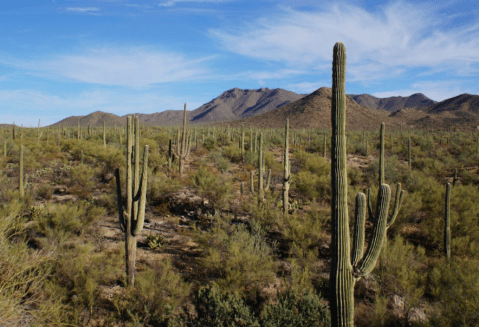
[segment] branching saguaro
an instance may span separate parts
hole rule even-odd
[[[120,182],[119,169],[115,170],[116,183],[117,187],[117,199],[118,203],[120,228],[125,234],[126,273],[128,286],[134,286],[135,268],[136,252],[137,242],[136,237],[140,234],[143,227],[146,203],[147,180],[148,168],[148,144],[144,147],[143,165],[141,179],[139,174],[140,166],[139,159],[140,155],[139,150],[139,121],[138,117],[134,117],[134,127],[132,124],[132,116],[127,117],[127,156],[126,179],[126,210],[124,207],[121,194],[121,186]],[[134,154],[134,163],[132,161]]]
[[[346,151],[346,108],[345,85],[346,61],[346,47],[340,42],[335,44],[333,51],[332,94],[332,103],[331,176],[332,197],[331,208],[332,236],[331,251],[330,292],[331,319],[333,327],[340,326],[354,327],[354,284],[362,277],[370,273],[374,268],[386,236],[388,225],[388,215],[391,193],[389,185],[382,184],[379,190],[374,226],[366,253],[364,251],[366,204],[366,196],[362,193],[358,193],[356,200],[353,248],[351,256],[348,209]]]

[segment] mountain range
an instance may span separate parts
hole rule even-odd
[[[254,90],[234,88],[226,91],[209,102],[191,111],[187,111],[187,120],[189,124],[207,124],[220,123],[232,126],[283,127],[286,117],[290,118],[291,128],[330,128],[331,88],[323,87],[310,94],[299,94],[279,88],[275,89],[262,88]],[[375,128],[383,121],[391,125],[401,125],[413,128],[450,128],[455,126],[459,128],[475,128],[479,123],[479,95],[464,94],[439,102],[433,100],[418,92],[407,97],[398,96],[394,97],[380,98],[367,94],[353,95],[347,95],[347,119],[348,128],[355,129],[368,129]],[[113,114],[97,111],[85,116],[72,116],[52,125],[71,126],[77,126],[79,117],[81,126],[101,126],[104,120],[107,126],[121,125],[126,123],[126,115],[121,117]],[[166,126],[181,125],[183,116],[183,110],[167,110],[159,113],[147,114],[138,114],[141,123],[147,126]]]

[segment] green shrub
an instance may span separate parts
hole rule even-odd
[[[144,325],[155,326],[174,326],[179,317],[182,313],[181,308],[185,303],[191,291],[190,285],[183,281],[181,274],[175,272],[168,258],[164,258],[160,261],[156,261],[152,267],[146,267],[146,269],[137,273],[135,280],[135,288],[130,294],[129,301],[119,310],[131,316],[138,317],[138,322]]]
[[[424,264],[426,258],[425,253],[425,249],[421,247],[416,248],[403,239],[399,234],[394,239],[383,246],[377,267],[373,272],[379,285],[379,293],[383,296],[390,297],[395,294],[404,298],[401,315],[405,318],[404,325],[409,323],[408,319],[411,309],[418,305],[420,299],[424,294],[427,277]]]
[[[236,146],[232,144],[228,146],[227,146],[222,149],[222,153],[224,157],[228,158],[232,163],[238,163],[242,161],[242,159],[241,150]]]
[[[250,309],[238,295],[230,292],[224,295],[216,284],[212,284],[199,289],[195,295],[193,300],[196,310],[196,317],[189,316],[187,326],[192,327],[201,327],[205,326],[212,327],[222,327],[226,326],[237,327],[260,327],[257,319],[252,313]]]
[[[216,281],[223,290],[232,292],[236,292],[240,295],[247,294],[253,294],[262,287],[272,282],[275,277],[275,265],[272,254],[272,249],[266,242],[264,233],[259,226],[253,225],[250,233],[244,225],[232,225],[232,232],[228,234],[220,228],[214,228],[210,233],[206,255],[202,260],[203,266],[212,273],[220,278]]]
[[[261,326],[268,327],[274,327],[278,326],[287,327],[323,327],[330,326],[331,322],[329,311],[327,307],[323,302],[320,296],[310,293],[300,296],[293,292],[288,291],[279,295],[277,303],[266,305],[263,309],[261,319]]]
[[[76,203],[60,204],[46,204],[43,208],[43,210],[36,210],[31,212],[31,218],[35,223],[35,227],[38,232],[49,239],[61,244],[67,240],[72,233],[80,234],[88,227],[97,222],[106,212],[105,208],[97,207],[85,201],[81,201]]]
[[[194,175],[193,179],[200,195],[209,200],[209,202],[213,207],[215,209],[224,209],[227,205],[227,199],[231,197],[232,193],[232,187],[230,183],[221,179],[221,177],[213,172],[205,166],[201,166]]]
[[[85,165],[78,165],[71,170],[71,177],[70,181],[68,185],[70,186],[69,191],[73,194],[77,196],[82,199],[87,199],[92,195],[95,184],[94,180],[95,171],[89,167]]]
[[[430,274],[430,284],[431,294],[440,305],[440,312],[431,317],[430,326],[446,327],[447,326],[479,326],[479,280],[477,277],[477,268],[479,264],[476,260],[455,260],[451,261],[450,267],[446,266],[445,260],[439,262]]]
[[[210,151],[216,148],[216,144],[215,140],[211,137],[207,138],[206,138],[203,144],[203,147],[209,151]]]

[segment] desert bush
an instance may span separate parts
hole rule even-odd
[[[205,166],[201,166],[194,175],[193,178],[199,194],[204,198],[208,199],[209,203],[213,206],[214,209],[221,209],[225,208],[227,204],[226,200],[232,195],[232,186],[230,182],[221,179],[221,177],[213,172]]]
[[[329,311],[327,307],[323,302],[320,296],[313,293],[309,293],[301,295],[291,291],[286,291],[286,292],[279,294],[277,303],[267,305],[263,308],[261,316],[261,326],[268,327],[284,326],[285,327],[323,327],[330,326],[331,322]]]
[[[210,153],[210,157],[216,165],[217,169],[223,173],[229,170],[231,166],[231,164],[229,160],[222,156],[221,152],[220,152],[215,151]]]
[[[293,176],[293,181],[291,189],[297,192],[301,195],[309,199],[314,199],[314,198],[330,196],[330,183],[331,183],[329,175],[321,175],[315,174],[307,170],[302,170]]]
[[[98,221],[105,214],[106,210],[85,201],[81,201],[76,203],[60,204],[47,204],[38,210],[32,210],[30,217],[35,223],[35,228],[37,232],[44,236],[49,240],[53,241],[57,244],[62,244],[73,234],[81,234],[85,229]]]
[[[147,192],[147,197],[148,201],[156,202],[160,202],[166,197],[179,190],[182,186],[179,180],[175,178],[170,178],[166,176],[160,171],[155,174],[149,174],[148,176],[149,178]]]
[[[238,327],[242,326],[259,327],[258,319],[254,315],[249,308],[237,294],[230,292],[223,294],[218,285],[213,283],[200,288],[196,293],[193,300],[196,311],[196,316],[188,315],[189,318],[186,325],[190,327],[202,326],[219,327],[227,326]]]
[[[183,281],[181,274],[175,272],[168,257],[158,261],[151,267],[147,267],[136,275],[135,282],[135,287],[129,295],[128,300],[124,302],[120,305],[119,310],[123,315],[137,318],[137,323],[150,326],[175,326],[179,318],[182,313],[181,308],[185,303],[191,291],[191,286],[187,283]]]
[[[3,324],[10,326],[43,326],[60,324],[63,319],[64,305],[60,302],[64,299],[47,286],[49,277],[51,273],[50,265],[55,255],[51,252],[38,252],[28,248],[27,243],[24,237],[25,233],[24,226],[25,219],[20,214],[23,209],[23,204],[16,198],[0,207],[0,264],[0,316]]]
[[[79,165],[71,170],[71,177],[70,181],[68,185],[70,186],[69,190],[71,194],[77,195],[80,199],[85,199],[89,198],[92,194],[95,186],[95,182],[93,180],[95,176],[95,170],[90,168],[86,165]]]
[[[53,190],[52,186],[46,183],[42,183],[37,187],[36,192],[37,196],[46,200],[52,199],[51,198],[53,194]]]
[[[416,307],[425,290],[425,283],[427,279],[426,268],[424,264],[426,258],[425,253],[425,249],[421,247],[416,248],[403,239],[399,234],[392,240],[387,242],[382,249],[377,267],[373,272],[379,286],[379,291],[380,295],[390,298],[394,295],[402,297],[403,308],[401,308],[401,316],[404,321],[403,325],[409,324],[409,314],[412,308]]]
[[[206,138],[203,144],[203,147],[209,151],[211,151],[216,148],[216,140],[211,137],[207,137],[209,138]]]
[[[100,296],[100,290],[99,285],[106,285],[113,286],[117,281],[123,277],[123,271],[122,266],[124,257],[122,250],[110,251],[107,253],[95,253],[93,244],[88,243],[70,247],[62,247],[61,254],[54,264],[53,275],[57,281],[57,285],[60,286],[70,299],[69,322],[73,323],[77,325],[82,324],[87,325],[89,320],[95,315],[94,309],[97,307]]]
[[[231,292],[235,292],[239,295],[254,295],[257,290],[273,281],[275,276],[275,265],[272,254],[272,249],[266,242],[264,233],[258,224],[252,226],[251,232],[247,230],[246,226],[242,225],[232,226],[232,231],[228,233],[223,229],[219,227],[213,228],[209,234],[209,239],[205,257],[202,260],[202,265],[210,272],[219,277],[216,281],[219,286],[224,290]]]
[[[442,260],[436,264],[429,275],[430,283],[429,285],[431,294],[436,301],[440,303],[440,312],[431,317],[430,322],[430,326],[446,327],[447,326],[475,326],[479,325],[479,280],[477,277],[477,268],[479,263],[475,260],[457,260],[455,259],[451,261],[450,267],[447,267],[445,261]]]
[[[457,185],[451,189],[451,251],[453,255],[461,256],[464,255],[471,255],[475,256],[479,254],[479,225],[478,221],[479,211],[479,204],[477,200],[479,193],[475,187],[471,185]],[[441,201],[436,204],[438,208],[438,215],[426,220],[423,225],[428,234],[437,245],[442,248],[443,244],[444,226],[444,208],[445,186],[442,186]]]
[[[230,145],[223,148],[222,151],[223,156],[227,158],[233,163],[238,163],[242,161],[242,158],[241,151],[237,146],[233,145]]]

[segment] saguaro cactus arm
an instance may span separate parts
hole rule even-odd
[[[364,193],[359,192],[356,197],[355,218],[354,231],[353,242],[353,246],[352,265],[355,266],[363,256],[364,250],[365,227],[366,205],[366,198]]]
[[[387,228],[389,228],[394,222],[397,216],[402,203],[404,192],[404,190],[401,190],[401,185],[399,182],[397,185],[396,191],[395,200],[392,213],[388,220],[387,224]]]
[[[354,268],[354,274],[357,279],[368,274],[374,269],[377,259],[379,256],[386,233],[387,229],[387,219],[391,194],[389,185],[383,184],[380,188],[376,211],[378,215],[373,228],[373,231],[369,245],[365,255]]]
[[[132,235],[135,236],[139,234],[143,228],[145,212],[146,202],[147,181],[148,175],[148,149],[150,148],[146,144],[144,150],[143,167],[142,174],[138,191],[137,198],[139,198],[139,205],[138,216],[131,222],[134,226],[132,229]]]
[[[122,232],[125,232],[126,228],[125,220],[123,215],[124,213],[123,205],[122,203],[121,190],[120,177],[119,168],[115,168],[115,175],[117,190],[117,200],[119,215],[119,220],[120,228]]]

